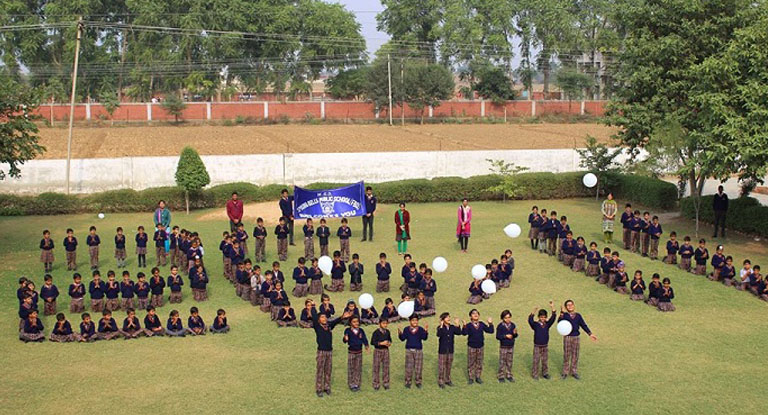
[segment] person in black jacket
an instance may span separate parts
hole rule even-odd
[[[726,216],[729,205],[729,200],[727,194],[724,193],[724,189],[722,185],[718,186],[718,192],[714,196],[713,200],[714,222],[714,232],[713,237],[718,237],[718,225],[721,231],[721,237],[725,237],[725,228]]]
[[[329,320],[325,314],[317,313],[314,302],[311,303],[312,309],[313,328],[316,334],[317,350],[316,393],[318,397],[322,397],[324,393],[330,395],[331,393],[332,349],[332,331],[339,323],[344,318],[349,318],[351,313],[347,312],[339,318]]]

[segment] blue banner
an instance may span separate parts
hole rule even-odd
[[[324,217],[327,218],[336,218],[345,217],[362,216],[366,214],[365,199],[365,187],[362,181],[358,183],[337,189],[315,190],[304,189],[297,186],[294,187],[294,218],[299,219]]]

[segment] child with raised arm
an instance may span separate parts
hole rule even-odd
[[[332,331],[340,322],[342,318],[330,319],[324,314],[316,312],[314,308],[315,304],[312,302],[312,308],[313,327],[316,336],[317,350],[316,360],[317,364],[315,388],[318,397],[322,397],[324,393],[330,396],[331,392],[332,356],[333,344],[332,335]],[[350,317],[346,314],[344,317]]]
[[[438,350],[438,385],[441,389],[447,386],[453,386],[451,375],[452,365],[454,356],[455,336],[462,335],[462,327],[458,318],[453,320],[454,324],[451,323],[451,317],[449,313],[445,312],[440,315],[440,324],[437,329],[437,336],[439,341]]]
[[[548,351],[549,333],[550,329],[556,320],[557,313],[553,301],[549,302],[552,313],[548,319],[546,310],[534,308],[528,318],[529,325],[534,332],[534,337],[533,364],[531,373],[533,380],[538,380],[540,372],[544,379],[550,379],[548,368]],[[538,317],[534,322],[534,315]]]
[[[468,336],[467,366],[468,380],[468,384],[472,384],[476,382],[482,385],[482,379],[481,379],[484,361],[484,333],[490,334],[494,333],[493,321],[489,317],[486,323],[479,320],[480,316],[478,309],[472,309],[469,313],[470,321],[463,327],[462,334]]]

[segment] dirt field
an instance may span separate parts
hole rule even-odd
[[[242,154],[277,153],[406,151],[503,149],[570,148],[581,144],[588,133],[607,143],[615,129],[598,124],[463,124],[413,125],[391,127],[383,125],[281,125],[259,126],[156,126],[76,127],[73,136],[73,158],[93,158],[135,156],[163,156],[178,155],[183,146],[192,145],[202,154]],[[63,128],[40,128],[41,143],[48,149],[41,158],[53,159],[66,157],[67,130]]]

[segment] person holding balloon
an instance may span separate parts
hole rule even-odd
[[[471,230],[472,209],[468,204],[468,198],[463,198],[461,204],[458,209],[458,219],[456,235],[460,244],[461,253],[462,252],[466,253],[468,248],[468,240],[470,236]]]
[[[561,308],[561,314],[558,320],[558,332],[564,336],[563,340],[564,356],[563,367],[561,375],[561,379],[566,379],[569,374],[575,379],[579,380],[578,368],[578,364],[580,349],[580,329],[584,331],[593,341],[597,341],[597,337],[590,330],[581,314],[575,311],[575,305],[573,300],[568,299]]]

